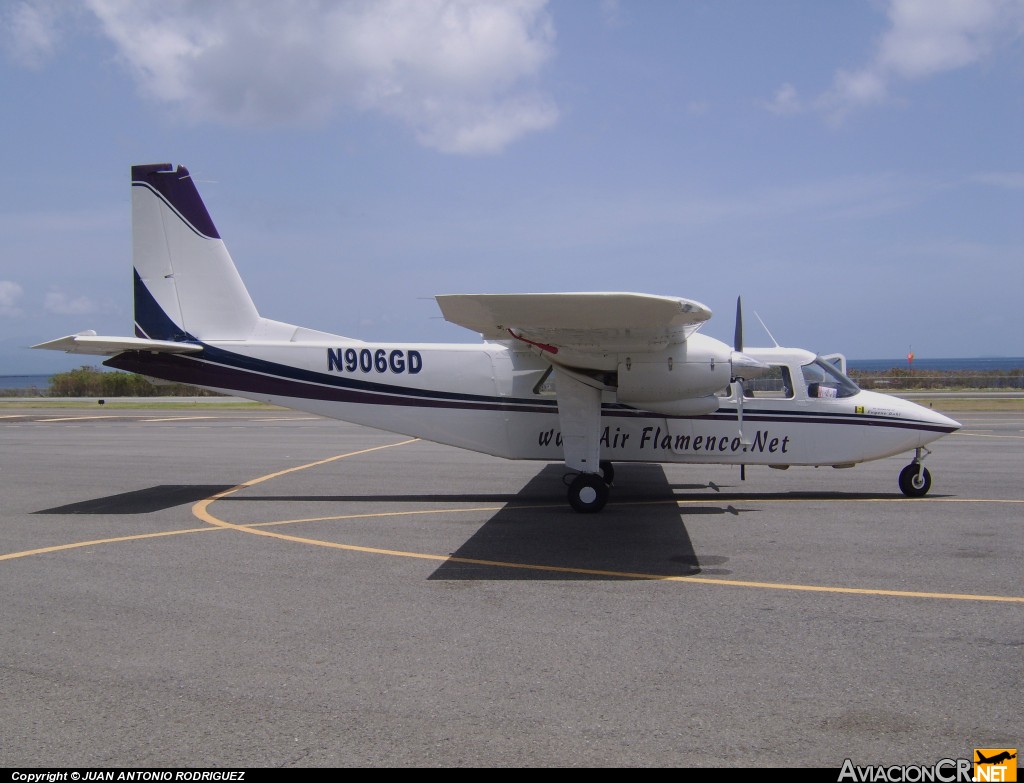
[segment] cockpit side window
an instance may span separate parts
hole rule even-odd
[[[814,361],[801,367],[802,374],[807,388],[807,395],[812,398],[843,398],[856,395],[861,389],[849,378],[839,371],[837,367],[819,358]]]

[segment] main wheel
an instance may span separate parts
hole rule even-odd
[[[568,500],[573,509],[580,513],[594,513],[600,511],[606,504],[609,492],[608,486],[599,474],[580,474],[571,483],[568,490]]]
[[[899,477],[899,487],[904,494],[910,497],[922,497],[928,493],[931,485],[931,479],[929,471],[925,468],[919,468],[919,464],[911,463],[902,470]]]
[[[600,475],[603,480],[608,486],[612,486],[614,479],[614,467],[611,461],[604,460],[599,463],[599,469]]]

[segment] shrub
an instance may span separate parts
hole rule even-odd
[[[215,392],[184,384],[155,384],[143,375],[117,371],[102,371],[94,367],[84,366],[78,369],[52,376],[50,383],[50,396],[59,397],[142,397],[165,396],[221,396]]]

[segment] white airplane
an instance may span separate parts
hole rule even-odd
[[[932,484],[924,462],[927,444],[961,427],[959,423],[930,409],[889,395],[859,389],[845,374],[845,359],[782,347],[743,349],[739,300],[734,347],[698,332],[712,311],[692,299],[631,293],[454,294],[435,297],[446,320],[480,333],[484,342],[472,344],[376,343],[331,334],[264,318],[258,313],[186,167],[158,164],[132,167],[132,199],[135,337],[98,336],[90,330],[32,347],[111,357],[103,364],[158,379],[187,384],[505,458],[566,462],[569,504],[579,512],[598,512],[607,503],[615,462],[739,464],[745,465],[845,467],[913,450],[915,456],[899,475],[899,488],[910,497],[924,496]]]

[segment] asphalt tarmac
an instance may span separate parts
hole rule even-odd
[[[822,767],[935,764],[945,758],[972,758],[974,748],[1019,748],[1024,742],[1024,480],[1024,413],[956,413],[964,429],[933,444],[931,494],[907,500],[896,486],[906,455],[842,470],[749,468],[743,483],[735,466],[618,465],[611,501],[600,515],[577,515],[565,505],[564,466],[506,461],[292,412],[198,406],[187,410],[120,410],[84,404],[79,409],[0,409],[0,695],[0,767]]]

